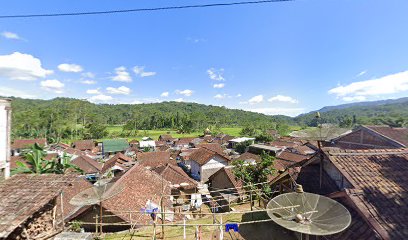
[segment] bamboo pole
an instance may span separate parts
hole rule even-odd
[[[183,221],[183,239],[186,240],[186,218],[184,218]]]

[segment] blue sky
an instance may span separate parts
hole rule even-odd
[[[183,101],[225,106],[271,114],[295,115],[325,106],[358,101],[386,99],[408,96],[408,13],[408,2],[403,0],[299,0],[299,1],[243,6],[90,16],[28,19],[0,19],[0,95],[48,99],[60,96],[88,99],[98,103],[134,103],[166,101]],[[172,1],[156,0],[122,1],[118,0],[80,1],[29,1],[15,0],[0,3],[0,15],[53,12],[92,11],[222,2],[230,2],[226,0],[210,1]]]

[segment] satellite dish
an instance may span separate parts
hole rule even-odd
[[[99,204],[103,201],[108,199],[118,194],[124,190],[122,189],[124,189],[122,185],[118,185],[113,188],[112,189],[113,183],[97,183],[97,184],[79,193],[73,197],[70,201],[70,205],[81,206]]]
[[[278,195],[269,202],[267,206],[267,213],[272,220],[279,225],[289,230],[310,235],[319,235],[319,236],[335,234],[343,231],[351,224],[351,216],[348,210],[341,204],[329,198],[320,195],[309,193],[304,193],[301,189],[300,191]]]

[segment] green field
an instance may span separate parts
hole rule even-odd
[[[150,137],[155,140],[158,139],[159,136],[163,134],[170,134],[174,137],[176,138],[187,137],[197,137],[204,134],[202,133],[204,132],[194,132],[187,134],[179,134],[176,130],[166,129],[162,129],[158,130],[139,130],[136,136],[131,136],[127,138],[130,139],[134,139],[141,140],[141,138],[146,136]],[[239,136],[239,134],[242,128],[240,127],[230,127],[228,128],[221,128],[221,131],[226,134],[234,136]],[[122,131],[122,126],[116,126],[118,125],[114,126],[109,126],[107,127],[107,131],[111,134],[120,134]]]

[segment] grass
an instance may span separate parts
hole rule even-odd
[[[137,135],[128,137],[129,141],[130,140],[134,139],[141,140],[142,137],[146,136],[150,137],[155,140],[158,139],[159,136],[163,134],[170,134],[174,137],[176,138],[189,137],[197,137],[204,134],[200,131],[193,132],[188,134],[180,134],[175,130],[165,129],[161,129],[159,130],[139,130]],[[227,128],[221,128],[221,131],[226,134],[234,136],[239,136],[239,134],[242,128],[240,127],[229,127]],[[122,132],[122,126],[119,126],[115,125],[113,126],[109,126],[107,127],[107,131],[111,134],[118,134]]]

